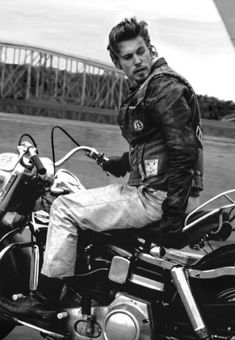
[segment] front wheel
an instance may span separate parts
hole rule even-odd
[[[0,297],[4,297],[11,298],[14,293],[26,292],[28,288],[27,285],[29,277],[29,253],[21,249],[16,249],[13,251],[11,251],[7,254],[4,257],[0,264]],[[0,311],[0,339],[4,339],[14,328],[16,325],[14,322],[9,320],[2,316]],[[20,235],[16,235],[12,237],[9,243],[21,243],[25,241]]]
[[[13,292],[11,287],[12,283],[11,281],[12,275],[12,269],[15,265],[15,263],[12,263],[13,258],[11,258],[7,256],[6,261],[4,258],[4,262],[0,265],[0,296],[6,296],[10,298],[10,296]],[[15,325],[15,323],[10,321],[2,316],[0,312],[0,339],[2,339],[6,336],[14,329]]]
[[[2,316],[0,314],[0,339],[4,339],[14,328],[16,324],[14,322],[10,321]],[[3,281],[2,277],[2,273],[3,273],[1,266],[0,267],[0,273],[1,271],[0,277],[1,275],[0,284],[0,296],[4,296],[6,291],[7,282],[8,281],[4,279]],[[5,276],[5,273],[4,274]]]

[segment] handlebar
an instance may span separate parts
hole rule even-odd
[[[37,153],[37,149],[29,143],[28,142],[24,142],[18,146],[18,150],[20,155],[18,159],[16,164],[14,166],[13,170],[19,162],[22,162],[24,166],[30,168],[30,163],[35,167],[40,175],[44,175],[47,171],[40,158]],[[55,168],[60,166],[64,163],[73,155],[77,152],[81,151],[85,151],[85,154],[90,158],[94,159],[97,163],[98,165],[102,166],[103,162],[107,161],[109,158],[104,155],[104,153],[102,153],[98,152],[95,148],[93,148],[86,146],[80,146],[76,147],[70,151],[63,157],[55,163]],[[24,156],[28,156],[28,161],[24,160]]]
[[[38,156],[37,149],[36,147],[25,141],[26,142],[24,142],[18,146],[18,150],[20,154],[20,159],[26,167],[30,167],[29,165],[31,163],[37,170],[40,175],[44,175],[46,173],[46,169],[41,161],[40,157]],[[24,160],[24,156],[27,156],[28,158],[29,164],[26,164],[25,164]]]
[[[103,162],[108,160],[108,159],[104,154],[99,152],[94,148],[93,148],[86,146],[79,146],[77,147],[76,147],[69,152],[62,158],[59,161],[55,162],[55,167],[57,167],[61,165],[67,160],[74,154],[77,152],[81,151],[85,151],[85,154],[90,158],[94,159],[97,163],[98,165],[102,166],[102,164]]]
[[[44,175],[46,173],[46,169],[42,163],[38,155],[34,154],[36,155],[33,155],[30,159],[33,164],[36,168],[38,172],[40,175]]]

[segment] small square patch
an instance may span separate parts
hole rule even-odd
[[[146,176],[147,178],[158,174],[158,159],[153,159],[155,160],[146,160],[144,161],[145,167]]]

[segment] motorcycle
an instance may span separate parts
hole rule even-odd
[[[138,229],[118,230],[98,233],[91,231],[79,230],[79,243],[77,253],[76,273],[73,277],[65,278],[60,308],[54,320],[49,321],[13,317],[0,309],[0,339],[2,339],[17,326],[23,325],[39,331],[42,336],[47,339],[85,340],[89,339],[106,340],[180,340],[207,339],[230,340],[235,339],[235,244],[225,242],[231,234],[234,215],[235,202],[231,196],[235,193],[234,189],[219,194],[203,204],[186,216],[182,233],[182,241],[178,245],[178,249],[161,247],[151,241],[148,226]],[[17,148],[18,153],[0,153],[0,295],[17,300],[20,296],[30,294],[37,289],[38,279],[42,263],[49,218],[50,203],[58,196],[86,189],[75,174],[61,166],[77,152],[83,152],[100,166],[107,157],[94,148],[79,145],[62,127],[55,127],[62,130],[77,145],[59,161],[55,161],[53,129],[52,134],[52,148],[53,160],[45,157],[39,157],[36,143],[30,135],[22,135]],[[49,202],[44,197],[50,197]],[[220,203],[221,199],[226,202]]]

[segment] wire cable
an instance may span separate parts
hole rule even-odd
[[[55,163],[56,163],[55,159],[55,155],[54,138],[54,133],[56,129],[58,129],[62,131],[68,138],[73,141],[75,145],[80,146],[80,145],[67,131],[63,128],[59,126],[54,126],[51,131],[51,140],[52,156],[54,170],[54,174],[56,170],[55,167]]]

